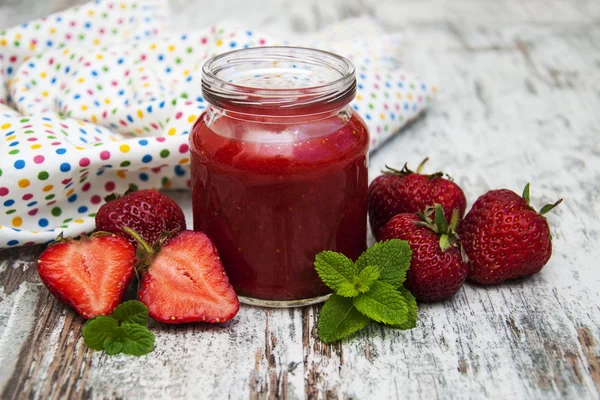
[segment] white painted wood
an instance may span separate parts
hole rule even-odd
[[[374,326],[341,344],[325,347],[314,338],[318,307],[290,310],[269,310],[244,306],[235,320],[221,327],[197,325],[175,327],[155,326],[157,348],[148,358],[108,357],[85,350],[79,334],[82,320],[53,300],[38,282],[33,268],[37,252],[25,249],[0,252],[0,388],[6,397],[242,398],[412,398],[572,398],[595,399],[600,396],[600,277],[599,266],[600,208],[600,4],[597,0],[457,1],[340,0],[336,1],[225,1],[211,2],[172,0],[174,28],[183,32],[230,16],[274,36],[308,32],[349,16],[367,14],[376,16],[388,30],[404,33],[403,57],[408,68],[439,84],[439,99],[425,116],[371,156],[371,180],[386,163],[400,166],[406,161],[415,166],[424,156],[430,156],[430,171],[441,169],[453,176],[466,192],[469,204],[490,188],[509,188],[519,192],[528,180],[532,185],[532,199],[536,208],[563,196],[566,201],[548,216],[554,237],[554,255],[542,273],[529,279],[487,288],[467,284],[451,301],[419,307],[418,328],[403,333]],[[33,0],[0,5],[0,28],[28,15]],[[178,192],[174,195],[191,217],[190,201],[188,192]]]

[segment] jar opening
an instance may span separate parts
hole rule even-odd
[[[222,54],[209,60],[204,64],[202,74],[202,89],[204,97],[210,104],[229,110],[252,114],[273,115],[294,115],[324,112],[342,108],[354,98],[356,91],[355,67],[348,59],[329,52],[307,48],[279,46],[281,47],[265,47],[237,50]]]

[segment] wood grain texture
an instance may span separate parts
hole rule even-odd
[[[374,178],[385,163],[400,166],[406,161],[415,166],[424,156],[430,156],[430,170],[445,169],[464,189],[470,204],[487,190],[504,187],[519,191],[530,180],[535,207],[564,196],[565,202],[548,216],[554,237],[554,255],[540,275],[488,288],[467,284],[453,299],[439,304],[420,304],[417,328],[403,332],[370,325],[365,331],[337,345],[324,345],[315,336],[319,306],[288,310],[272,310],[243,306],[235,320],[223,325],[151,326],[156,335],[156,350],[147,357],[106,356],[87,350],[80,337],[82,319],[50,296],[35,274],[35,261],[42,248],[34,247],[0,251],[0,398],[204,398],[297,399],[396,398],[429,399],[470,398],[595,399],[600,398],[600,253],[597,248],[600,236],[600,4],[596,0],[559,1],[416,1],[375,0],[281,2],[262,0],[249,3],[231,0],[216,2],[172,0],[174,27],[183,32],[230,16],[274,36],[311,31],[349,16],[368,14],[378,18],[388,30],[402,32],[406,41],[402,55],[408,68],[439,84],[439,100],[427,114],[370,157],[370,178]],[[25,21],[35,3],[30,0],[0,4],[0,29],[14,20]],[[189,192],[172,192],[174,196],[191,218]]]

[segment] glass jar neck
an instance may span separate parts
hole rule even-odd
[[[260,124],[285,124],[289,125],[307,123],[312,123],[336,117],[341,120],[346,121],[350,119],[352,114],[352,109],[349,104],[342,105],[342,107],[328,110],[311,113],[305,113],[307,110],[293,114],[287,114],[283,115],[270,113],[254,113],[236,109],[219,107],[215,105],[209,104],[205,110],[203,116],[204,122],[210,126],[217,119],[223,117],[233,120],[262,123]]]
[[[354,98],[356,91],[356,81],[354,67],[350,61],[338,55],[318,50],[294,47],[263,47],[233,51],[208,60],[203,67],[202,88],[204,97],[208,103],[231,114],[247,115],[290,117],[316,116],[341,110]]]

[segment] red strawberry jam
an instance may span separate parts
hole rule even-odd
[[[327,104],[320,101],[298,102],[301,97],[315,97],[311,87],[296,87],[283,60],[275,71],[260,70],[259,80],[281,79],[274,89],[266,83],[249,79],[245,80],[248,95],[242,105],[223,94],[223,85],[216,85],[218,75],[207,76],[212,62],[205,64],[203,80],[204,95],[210,105],[194,126],[190,139],[192,174],[194,229],[205,232],[215,242],[232,285],[238,295],[252,299],[281,301],[282,306],[293,304],[293,300],[315,299],[331,292],[321,282],[313,266],[315,255],[324,250],[335,250],[355,260],[366,248],[367,180],[367,155],[369,136],[363,121],[354,113],[348,104],[354,95],[355,85],[353,70],[348,61],[332,54],[305,49],[283,48],[339,59],[348,63],[352,73],[351,88],[328,88],[342,93]],[[267,52],[260,57],[272,66],[270,47],[229,53],[214,60],[233,54],[256,51]],[[282,98],[275,104],[265,105],[264,99],[270,90]],[[312,73],[323,79],[323,70],[306,72],[315,83]],[[288,100],[293,106],[284,107]],[[294,63],[301,67],[301,59]]]

